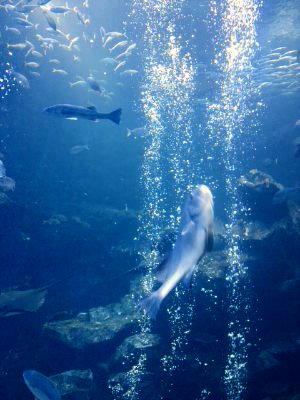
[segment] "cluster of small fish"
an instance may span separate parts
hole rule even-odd
[[[256,79],[259,84],[260,89],[266,89],[277,95],[278,93],[286,95],[292,95],[299,91],[300,87],[300,51],[295,49],[290,50],[286,47],[279,47],[274,49],[268,54],[260,59],[258,67],[256,71]]]
[[[28,74],[37,78],[41,76],[41,61],[45,61],[51,65],[52,73],[60,76],[69,77],[69,72],[62,66],[59,57],[55,52],[62,50],[71,55],[73,62],[81,63],[79,42],[84,41],[86,45],[94,46],[98,44],[99,57],[102,64],[107,70],[103,73],[107,77],[110,73],[120,72],[120,76],[133,76],[139,72],[134,69],[125,69],[129,59],[136,47],[136,43],[131,43],[123,32],[106,32],[102,26],[99,32],[90,36],[83,31],[78,36],[72,37],[70,33],[63,33],[64,18],[68,15],[75,15],[81,24],[85,26],[90,24],[90,18],[83,14],[77,6],[72,8],[67,5],[51,5],[51,0],[38,0],[34,5],[32,0],[20,0],[15,3],[11,0],[0,3],[0,12],[6,12],[11,19],[10,26],[4,25],[2,35],[6,39],[9,55],[13,56],[15,51],[23,51],[25,71],[17,71],[12,68],[12,72],[20,86],[28,89],[30,85],[28,78]],[[97,79],[96,75],[101,73],[96,69],[89,68],[85,77],[77,75],[74,81],[69,82],[70,88],[85,87],[92,91],[99,92],[104,99],[111,100],[114,93],[105,89],[106,81]],[[90,7],[87,0],[82,3],[85,8]],[[45,35],[42,31],[45,24],[46,21]],[[119,82],[118,86],[123,86],[123,82]],[[102,57],[108,55],[110,57]]]
[[[0,158],[0,188],[5,191],[13,191],[15,188],[15,183],[14,179],[11,178],[6,175],[6,169],[2,160]]]
[[[127,63],[128,59],[132,54],[133,51],[136,47],[136,43],[129,43],[125,34],[118,32],[110,32],[106,33],[104,28],[101,26],[100,30],[102,41],[103,48],[108,48],[109,54],[114,54],[119,51],[121,52],[113,57],[109,57],[102,59],[102,62],[108,63],[114,65],[114,72],[118,71],[124,67]],[[135,75],[139,72],[134,69],[126,69],[119,74],[125,76],[123,75],[131,76]],[[111,47],[108,47],[110,43]]]

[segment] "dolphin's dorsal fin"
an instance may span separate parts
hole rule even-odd
[[[97,110],[95,106],[91,105],[87,106],[87,107],[89,110],[97,112]]]
[[[212,251],[214,242],[213,228],[212,224],[210,224],[207,229],[206,232],[207,236],[206,251],[208,252]]]

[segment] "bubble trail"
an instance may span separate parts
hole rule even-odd
[[[188,43],[182,43],[182,39],[176,25],[176,19],[182,10],[185,0],[146,0],[142,1],[133,0],[132,4],[131,19],[139,22],[143,44],[142,54],[143,78],[141,94],[142,111],[147,122],[146,126],[147,132],[144,155],[141,170],[141,185],[143,192],[143,212],[140,218],[139,240],[144,243],[143,249],[140,254],[149,271],[142,281],[143,296],[149,294],[153,289],[155,279],[153,269],[159,264],[160,254],[159,247],[167,228],[169,232],[175,232],[178,226],[180,218],[180,208],[189,185],[196,183],[192,165],[190,161],[192,148],[192,112],[191,99],[195,91],[194,79],[195,75],[191,54],[186,50]],[[184,310],[176,305],[171,313],[175,316],[171,321],[172,338],[171,349],[171,354],[161,360],[162,368],[166,368],[171,371],[178,351],[186,341],[185,335],[188,330],[185,325],[186,320],[190,322],[193,307],[190,307],[185,319],[181,318]],[[131,391],[121,397],[134,399],[139,397],[139,384],[146,370],[147,354],[141,353],[140,357],[132,368]],[[147,316],[140,320],[140,328],[142,333],[151,331],[151,324]],[[176,291],[176,303],[180,301],[180,293]],[[138,298],[133,300],[137,303],[142,299]]]
[[[15,79],[11,71],[11,67],[10,63],[7,62],[5,63],[0,64],[0,95],[1,99],[5,99],[9,94],[11,92],[15,85]]]
[[[256,41],[256,23],[259,16],[260,1],[252,0],[224,0],[220,2],[211,0],[210,7],[212,22],[218,33],[215,39],[215,55],[214,63],[221,73],[221,77],[218,81],[218,96],[209,109],[208,126],[210,134],[210,140],[216,142],[221,150],[224,167],[224,177],[227,200],[226,214],[229,222],[226,227],[227,247],[227,260],[229,267],[226,279],[228,286],[229,317],[228,328],[229,353],[226,362],[224,378],[225,389],[229,400],[239,400],[246,388],[247,366],[247,343],[246,339],[249,328],[248,312],[247,277],[247,266],[243,263],[241,248],[241,238],[236,232],[235,228],[239,221],[244,221],[248,211],[239,197],[238,188],[238,180],[242,165],[243,159],[246,155],[245,149],[251,147],[250,139],[250,133],[255,125],[256,109],[254,101],[259,93],[254,85],[252,61],[258,45]]]

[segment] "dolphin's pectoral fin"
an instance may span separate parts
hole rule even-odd
[[[192,280],[195,269],[195,266],[184,276],[183,281],[184,284],[187,289],[190,289],[191,287]]]
[[[157,292],[154,292],[148,297],[144,299],[140,302],[139,307],[143,309],[148,314],[151,319],[155,320],[160,307],[160,306],[162,299],[159,294],[159,292],[155,291]]]
[[[209,225],[206,231],[207,237],[206,247],[206,251],[208,252],[212,251],[214,242],[213,226],[211,225],[213,224]]]
[[[182,236],[186,235],[194,226],[194,222],[191,220],[190,220],[183,229],[181,233]]]

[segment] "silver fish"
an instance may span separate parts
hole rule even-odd
[[[159,289],[155,291],[148,297],[141,302],[141,306],[152,319],[155,319],[161,303],[173,288],[182,280],[189,286],[194,271],[198,263],[206,253],[204,252],[212,250],[213,240],[213,201],[212,194],[208,187],[204,185],[198,185],[190,194],[187,199],[184,206],[181,217],[181,224],[179,230],[179,234],[169,257],[163,264],[163,268],[159,273],[157,278],[162,284]]]
[[[11,73],[14,77],[17,83],[22,87],[29,90],[30,86],[28,79],[24,75],[13,70],[10,70]]]
[[[8,27],[6,24],[5,27],[5,31],[11,33],[16,34],[14,35],[19,35],[21,34],[20,30],[14,27]]]
[[[45,17],[49,26],[55,31],[57,30],[57,24],[55,19],[51,16],[46,13],[45,12]]]
[[[15,18],[15,21],[20,25],[26,27],[32,27],[34,26],[33,23],[32,23],[29,21],[27,19],[18,17],[19,18]]]
[[[72,155],[76,155],[83,152],[83,151],[87,151],[90,150],[90,149],[89,145],[75,145],[77,146],[73,146],[70,150],[70,154]]]
[[[26,62],[25,65],[26,67],[35,69],[39,68],[40,65],[37,63],[32,61],[30,62]]]
[[[100,93],[102,92],[102,90],[97,80],[96,80],[91,76],[89,76],[86,81],[87,81],[87,82],[92,90],[96,91]]]
[[[52,73],[59,75],[66,76],[68,75],[68,72],[62,69],[57,69],[53,68]]]
[[[141,127],[132,129],[127,128],[127,137],[133,136],[135,138],[140,137],[144,137],[146,134],[146,127]]]
[[[94,106],[85,107],[67,104],[56,104],[58,105],[51,106],[45,109],[44,108],[44,112],[60,117],[71,120],[84,119],[90,120],[96,122],[103,119],[108,119],[117,124],[119,124],[122,110],[118,109],[110,113],[99,113]]]
[[[65,6],[51,6],[49,9],[50,12],[58,14],[65,14],[72,10],[71,9]]]

